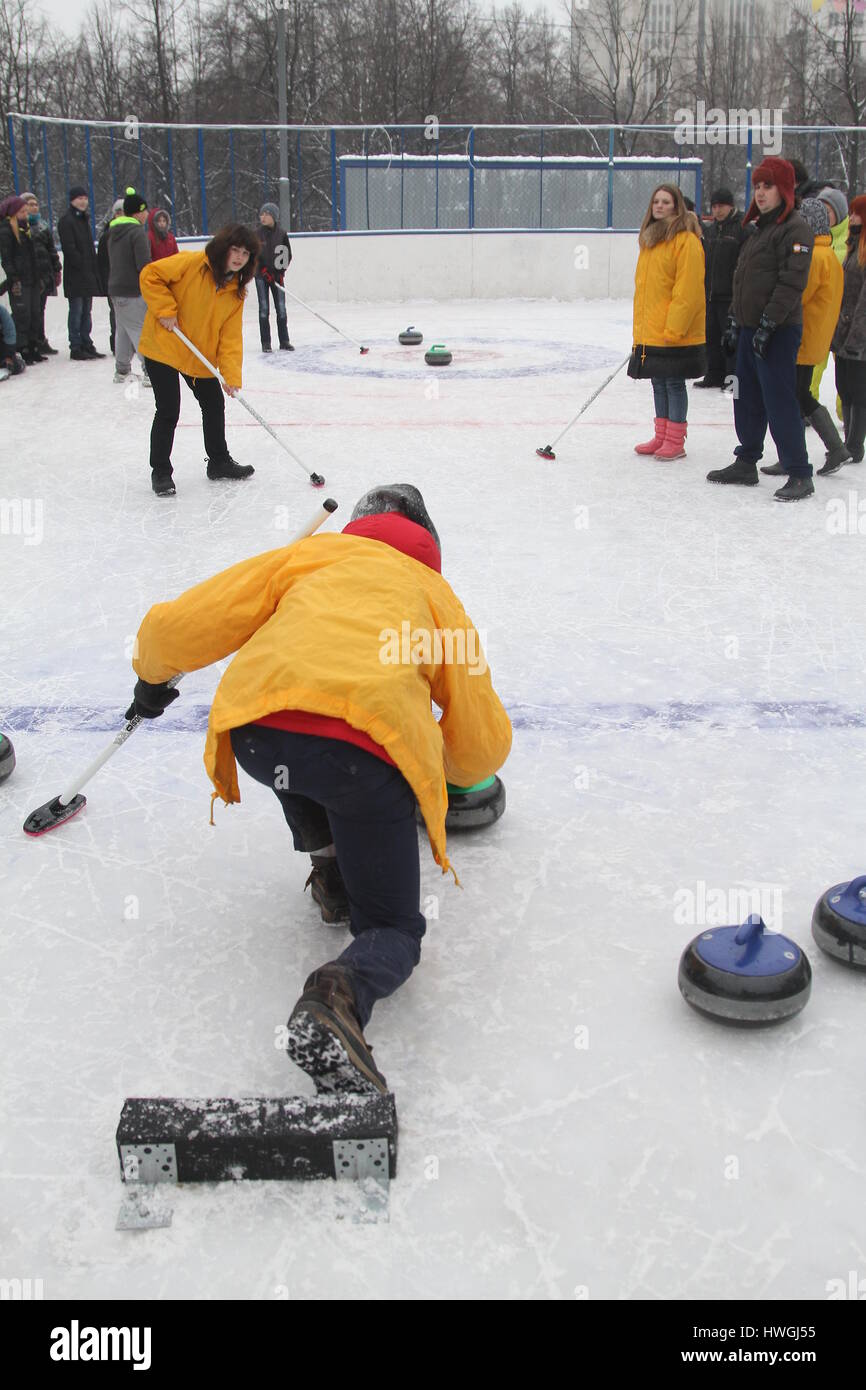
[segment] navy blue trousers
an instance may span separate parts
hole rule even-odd
[[[812,477],[812,469],[808,456],[797,393],[796,358],[802,334],[801,325],[781,325],[772,334],[764,361],[755,355],[752,344],[755,329],[741,326],[738,340],[734,410],[735,426],[739,442],[734,454],[747,462],[756,463],[762,458],[767,427],[777,447],[779,462],[791,477]]]
[[[365,1028],[376,1001],[393,993],[407,979],[419,961],[426,922],[420,910],[420,869],[414,793],[400,771],[367,751],[346,742],[252,724],[231,730],[232,747],[239,765],[253,779],[274,789],[292,833],[295,849],[311,853],[333,843],[350,904],[350,929],[353,941],[336,960],[351,973],[361,1026]]]

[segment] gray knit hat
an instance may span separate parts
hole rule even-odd
[[[846,196],[841,190],[830,187],[824,187],[817,195],[820,201],[830,206],[835,211],[837,223],[844,221],[849,212]]]
[[[280,215],[278,206],[271,202],[265,202],[260,209],[260,216],[262,212],[268,214],[273,218],[275,224],[278,224]]]
[[[830,229],[828,214],[824,202],[815,197],[803,198],[800,205],[799,212],[816,236],[829,235]]]

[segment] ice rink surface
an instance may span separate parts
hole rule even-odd
[[[829,1282],[864,1268],[863,978],[821,955],[808,930],[814,902],[828,886],[866,871],[866,808],[858,791],[864,749],[864,470],[849,465],[796,506],[774,503],[769,478],[756,489],[710,487],[704,473],[729,461],[735,440],[728,397],[691,391],[687,460],[663,464],[632,453],[652,429],[651,387],[620,374],[545,463],[536,456],[631,347],[631,305],[516,301],[316,306],[372,349],[364,358],[299,308],[288,316],[296,353],[259,354],[254,303],[246,305],[245,391],[341,505],[331,526],[345,525],[357,496],[377,482],[417,483],[443,540],[443,570],[484,637],[494,680],[515,725],[504,818],[493,828],[448,841],[462,892],[422,848],[422,888],[429,926],[421,965],[405,988],[377,1007],[367,1034],[397,1099],[401,1149],[388,1222],[353,1223],[336,1184],[229,1184],[171,1189],[172,1227],[132,1234],[113,1229],[122,1194],[113,1137],[124,1096],[313,1093],[273,1042],[310,970],[340,952],[348,936],[319,922],[277,805],[266,790],[243,779],[241,806],[210,808],[201,754],[215,668],[190,676],[168,715],[138,733],[88,788],[84,814],[40,840],[22,834],[24,815],[62,790],[119,728],[132,691],[131,641],[147,608],[244,557],[280,545],[322,498],[237,403],[227,403],[229,449],[257,473],[242,485],[206,481],[198,409],[185,389],[175,452],[176,500],[153,498],[146,459],[153,396],[112,384],[112,364],[68,361],[61,301],[49,300],[49,336],[62,354],[0,387],[4,450],[3,512],[0,725],[14,739],[19,767],[0,791],[4,863],[0,1275],[43,1279],[46,1298],[826,1299]],[[794,1021],[763,1032],[730,1031],[691,1012],[676,990],[679,954],[705,923],[739,920],[705,910],[721,898],[736,912],[757,905],[808,952],[814,971],[812,1001]],[[396,336],[410,322],[455,353],[452,368],[430,368]],[[97,300],[94,341],[107,350],[106,303]],[[832,370],[821,396],[833,407]]]

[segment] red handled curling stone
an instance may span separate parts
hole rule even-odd
[[[16,764],[15,752],[12,744],[8,737],[0,733],[0,783],[3,783],[11,774]]]
[[[423,334],[412,326],[409,326],[397,336],[401,345],[419,345],[423,340]]]
[[[835,959],[857,968],[866,968],[866,876],[861,876],[847,883],[838,884],[827,890],[817,902],[813,913],[811,926],[813,937],[820,948]]]
[[[684,999],[699,1012],[720,1022],[747,1027],[755,1027],[783,1021],[801,1012],[810,997],[812,971],[805,953],[790,939],[780,934],[768,933],[760,916],[753,914],[740,926],[711,928],[694,938],[683,954],[679,964],[678,983]]]
[[[547,445],[536,449],[536,454],[540,457],[550,460],[555,460],[556,456],[554,451],[552,445]]]

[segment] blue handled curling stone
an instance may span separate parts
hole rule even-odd
[[[838,884],[827,890],[817,902],[812,917],[812,935],[821,949],[843,963],[866,969],[866,876],[861,876],[847,883]]]
[[[4,735],[0,732],[0,783],[4,782],[11,774],[16,764],[15,752],[11,741]]]
[[[419,345],[423,340],[423,334],[412,326],[410,326],[399,334],[399,342],[403,345]]]
[[[683,953],[679,966],[678,982],[683,998],[697,1011],[721,1022],[743,1026],[759,1026],[783,1021],[799,1013],[808,1001],[811,988],[811,968],[804,952],[790,939],[780,934],[768,933],[760,916],[753,914],[740,926],[728,926],[708,929],[695,938]]]
[[[428,365],[435,366],[446,366],[451,364],[452,360],[452,352],[448,350],[444,344],[433,344],[425,353],[425,361]]]

